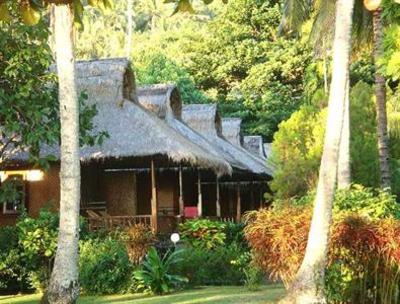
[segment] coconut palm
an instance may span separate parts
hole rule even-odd
[[[72,5],[55,5],[54,10],[54,36],[58,78],[59,82],[59,96],[61,131],[61,157],[60,180],[60,224],[56,254],[49,287],[47,292],[48,302],[53,303],[74,303],[79,296],[78,271],[78,251],[79,229],[80,185],[80,169],[79,146],[79,106],[75,81],[75,62],[73,38],[73,25],[74,15]]]
[[[380,179],[382,188],[391,188],[391,176],[389,164],[389,140],[387,126],[386,95],[386,82],[385,77],[380,70],[379,62],[384,53],[383,44],[383,36],[382,15],[381,0],[364,0],[364,4],[368,10],[372,11],[373,19],[374,60],[376,69],[375,74],[375,93],[376,103],[377,125],[378,145],[380,169]]]
[[[328,107],[328,114],[323,152],[320,168],[318,186],[314,205],[314,209],[305,256],[298,272],[286,296],[280,303],[298,303],[305,304],[326,303],[324,292],[324,278],[329,238],[329,233],[332,216],[332,204],[336,183],[340,141],[342,130],[336,126],[343,126],[346,95],[346,89],[349,66],[349,57],[351,46],[351,35],[354,0],[337,0],[336,7],[336,13],[335,32],[333,46],[333,68]]]
[[[43,300],[52,303],[75,303],[79,295],[78,270],[79,213],[80,205],[80,167],[79,144],[79,104],[75,78],[74,31],[74,21],[79,20],[83,11],[83,4],[79,1],[69,1],[48,0],[54,7],[54,37],[58,79],[59,85],[59,94],[61,137],[60,199],[60,217],[57,250],[49,286]],[[87,1],[95,6],[106,8],[112,6],[108,0]]]

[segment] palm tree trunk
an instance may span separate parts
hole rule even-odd
[[[329,235],[332,216],[332,205],[336,182],[341,131],[344,117],[344,107],[346,96],[346,85],[348,74],[351,39],[352,17],[354,6],[354,0],[338,0],[336,10],[335,35],[333,47],[333,68],[328,109],[328,113],[323,152],[320,169],[316,196],[314,204],[314,209],[305,256],[298,272],[288,291],[287,295],[280,303],[310,304],[326,303],[324,292],[324,281],[326,262],[328,250]]]
[[[381,186],[383,188],[391,188],[391,177],[389,163],[389,141],[387,127],[386,97],[386,83],[384,75],[379,71],[379,61],[383,55],[383,36],[381,12],[383,11],[380,8],[373,12],[374,42],[374,58],[376,70],[375,73],[375,91],[376,101],[377,123],[378,144],[380,168]]]
[[[73,13],[71,5],[58,5],[54,7],[55,23],[55,42],[57,69],[59,85],[59,98],[61,129],[61,158],[60,181],[60,215],[58,245],[52,274],[47,294],[48,303],[75,303],[79,294],[78,269],[79,212],[80,194],[79,128],[79,108],[75,78],[75,64],[73,38]]]
[[[350,187],[351,181],[350,151],[350,106],[349,93],[350,89],[349,78],[347,78],[346,89],[346,94],[344,114],[342,132],[339,149],[339,155],[338,168],[337,181],[338,189],[346,189]]]

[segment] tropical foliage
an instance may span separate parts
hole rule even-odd
[[[85,294],[108,294],[121,293],[129,288],[130,278],[133,268],[132,264],[130,263],[128,255],[123,242],[117,239],[108,236],[103,239],[92,238],[81,242],[80,247],[79,273],[80,287]]]
[[[157,294],[161,294],[168,293],[188,282],[188,278],[178,275],[170,273],[172,267],[182,261],[182,251],[177,250],[172,252],[168,251],[162,258],[155,248],[151,247],[142,265],[142,269],[135,271],[133,275],[138,282],[137,288],[140,290],[145,290]]]
[[[221,222],[204,219],[194,220],[187,221],[179,226],[179,230],[182,236],[182,238],[190,243],[190,245],[196,248],[200,247],[201,248],[211,249],[215,248],[224,244],[226,236],[224,232],[225,224]]]

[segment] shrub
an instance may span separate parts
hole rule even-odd
[[[387,218],[375,219],[347,211],[342,211],[335,214],[332,227],[326,281],[327,279],[326,290],[331,303],[391,303],[399,299],[400,247],[400,222],[389,214]],[[301,208],[288,206],[277,210],[262,210],[253,212],[248,215],[245,231],[246,237],[254,253],[254,261],[275,280],[282,280],[286,286],[291,282],[303,258],[307,241],[312,208],[306,207]],[[363,206],[361,210],[371,208],[374,206]],[[373,211],[372,214],[382,214]]]
[[[134,277],[138,282],[138,288],[156,294],[161,294],[168,293],[183,284],[188,282],[187,278],[177,275],[171,274],[171,268],[182,261],[182,251],[167,252],[161,259],[155,247],[151,247],[142,265],[142,269],[134,272]]]
[[[24,270],[28,275],[28,280],[31,287],[43,292],[46,289],[49,282],[53,261],[57,246],[58,224],[58,216],[46,209],[42,209],[37,218],[33,218],[26,216],[21,217],[18,221],[16,225],[18,236],[18,249],[21,260],[24,266]]]
[[[18,245],[18,238],[17,231],[16,227],[0,227],[0,293],[11,292],[19,291],[17,290],[22,288],[21,287],[26,281],[26,275],[23,270],[19,252],[17,249]]]
[[[132,272],[132,267],[124,244],[120,241],[107,236],[105,239],[95,239],[83,241],[80,242],[80,252],[79,269],[80,285],[84,293],[89,294],[109,294],[121,292],[125,289]]]
[[[179,230],[181,234],[182,239],[186,241],[196,248],[203,248],[212,249],[225,244],[226,235],[225,230],[226,224],[221,222],[204,219],[196,219],[187,221],[179,225]]]
[[[192,286],[205,285],[240,285],[244,283],[245,279],[245,275],[241,266],[234,263],[245,251],[242,247],[235,244],[217,247],[211,250],[200,247],[194,248],[188,247],[183,253],[183,258],[181,262],[175,266],[176,272],[182,274],[188,278],[189,282]]]
[[[129,228],[126,232],[124,238],[126,245],[128,255],[131,262],[137,265],[140,263],[146,254],[150,246],[154,243],[156,239],[154,234],[152,230],[147,226],[143,224],[136,224]]]
[[[254,253],[254,257],[255,261],[261,268],[267,272],[272,280],[282,280],[287,287],[292,280],[302,260],[305,251],[308,235],[308,229],[311,217],[311,212],[310,208],[296,207],[286,207],[278,211],[263,209],[248,213],[246,220],[247,224],[245,231],[246,238]]]
[[[249,249],[243,233],[244,223],[226,223],[204,219],[196,219],[183,223],[179,227],[182,237],[186,242],[187,248],[184,253],[184,259],[177,267],[177,271],[189,278],[190,285],[239,285],[246,283],[246,273],[249,260],[244,263],[238,263],[242,256],[249,254]]]
[[[0,291],[7,292],[23,291],[32,288],[42,291],[46,288],[49,280],[53,260],[56,248],[57,238],[58,216],[43,208],[37,218],[31,218],[23,214],[18,220],[16,226],[0,228]]]
[[[36,219],[25,215],[20,216],[15,227],[0,227],[0,293],[8,293],[33,289],[44,291],[47,287],[57,246],[58,224],[58,215],[43,208]],[[123,290],[128,283],[126,279],[131,277],[132,267],[129,261],[124,242],[120,240],[120,234],[116,233],[113,237],[103,233],[90,233],[85,229],[86,225],[85,221],[81,218],[81,237],[80,246],[81,250],[80,273],[80,283],[84,292],[91,293],[111,293]]]

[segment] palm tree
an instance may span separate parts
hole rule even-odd
[[[48,289],[44,295],[43,302],[66,304],[75,303],[79,295],[78,268],[79,215],[80,203],[80,180],[79,127],[79,104],[75,78],[74,29],[74,20],[80,20],[84,5],[80,1],[72,0],[65,1],[55,0],[47,0],[48,3],[53,3],[54,15],[54,45],[56,56],[57,69],[59,88],[58,98],[59,98],[61,134],[61,157],[60,180],[60,213],[59,230],[56,255]],[[100,9],[108,9],[113,5],[109,0],[88,1]]]
[[[61,158],[60,181],[60,218],[57,248],[52,274],[46,295],[48,303],[75,303],[79,295],[78,270],[79,213],[80,201],[80,172],[79,139],[79,106],[75,81],[75,64],[73,30],[74,14],[72,4],[54,6],[54,28],[55,48],[59,86],[59,94],[61,133]]]
[[[349,65],[349,57],[351,46],[351,35],[354,0],[337,0],[336,9],[335,35],[333,45],[333,67],[328,108],[328,114],[323,152],[320,168],[318,186],[314,205],[314,209],[305,256],[298,272],[286,296],[280,303],[298,303],[305,304],[326,303],[324,292],[324,278],[328,247],[330,226],[332,218],[332,205],[337,176],[337,169],[341,131],[337,126],[342,126],[344,118],[347,82]]]
[[[389,139],[387,127],[386,95],[386,81],[384,76],[380,70],[379,61],[383,55],[384,51],[383,46],[382,7],[380,7],[381,1],[379,0],[365,0],[364,3],[368,10],[372,11],[373,21],[374,60],[375,66],[375,93],[376,103],[377,123],[378,145],[380,169],[380,175],[381,187],[385,189],[390,189],[391,185],[391,176],[389,162],[390,155],[389,152]]]

